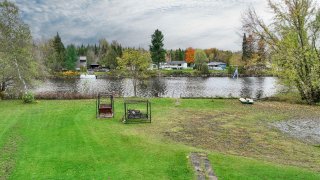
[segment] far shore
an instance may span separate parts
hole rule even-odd
[[[211,72],[208,74],[201,74],[195,71],[182,71],[176,70],[178,71],[162,71],[160,72],[152,71],[148,74],[147,78],[160,77],[205,77],[203,78],[210,77],[228,77],[232,78],[234,74],[229,74],[225,71],[221,72]],[[98,72],[94,74],[97,79],[119,78],[129,78],[130,76],[125,74],[121,74],[116,72]],[[49,77],[49,79],[80,79],[80,74],[74,75],[69,75],[57,74]],[[245,74],[239,74],[238,78],[249,77],[277,77],[274,75],[265,73],[257,74],[253,74],[247,73]]]

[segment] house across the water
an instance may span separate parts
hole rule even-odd
[[[82,68],[80,67],[85,67],[86,69],[87,65],[87,57],[85,56],[80,56],[78,60],[76,70],[80,70]]]
[[[160,65],[160,68],[163,69],[187,69],[188,67],[188,66],[187,62],[183,61],[170,61],[172,62],[168,62]]]
[[[90,68],[93,69],[97,69],[101,66],[100,65],[96,63],[92,63],[91,65],[90,63]]]
[[[227,64],[223,62],[212,62],[208,63],[208,68],[211,70],[225,70],[227,66]]]

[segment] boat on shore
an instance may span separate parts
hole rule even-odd
[[[80,79],[97,79],[97,76],[95,75],[80,75]]]
[[[254,100],[249,98],[240,98],[239,101],[243,104],[254,104]]]

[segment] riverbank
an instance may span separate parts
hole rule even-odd
[[[0,176],[15,179],[47,179],[72,178],[147,179],[192,179],[194,175],[188,156],[193,152],[206,152],[219,179],[320,179],[320,151],[319,147],[304,142],[299,139],[283,133],[271,124],[301,117],[320,117],[320,111],[318,107],[276,102],[257,102],[254,106],[240,104],[238,100],[208,99],[176,99],[156,98],[150,99],[152,104],[152,124],[137,124],[125,125],[120,122],[123,114],[123,99],[116,98],[115,103],[115,118],[106,120],[96,120],[95,115],[95,100],[73,100],[53,101],[41,100],[37,104],[25,105],[18,101],[0,101]]]
[[[146,75],[146,77],[195,77],[233,77],[233,74],[231,74],[226,70],[220,70],[222,71],[214,70],[209,70],[209,74],[200,74],[202,73],[196,70],[188,69],[186,70],[150,70]],[[98,79],[113,78],[126,78],[131,77],[127,74],[114,70],[115,71],[103,72],[95,72],[91,74],[95,74]],[[56,73],[53,75],[49,77],[51,78],[72,79],[79,79],[80,77],[80,73]],[[249,73],[243,73],[239,74],[239,77],[276,77],[270,72],[265,71],[267,72]]]

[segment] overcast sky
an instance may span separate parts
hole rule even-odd
[[[169,49],[193,47],[196,48],[205,48],[214,47],[227,50],[232,50],[236,51],[241,49],[241,37],[239,37],[241,22],[241,15],[249,5],[255,7],[258,13],[263,16],[267,16],[268,13],[266,0],[13,0],[18,5],[22,12],[22,16],[25,22],[30,25],[33,35],[35,39],[47,39],[53,37],[58,31],[61,36],[64,43],[68,44],[72,43],[77,44],[97,43],[98,39],[105,38],[109,41],[116,40],[125,46],[131,46],[148,48],[150,42],[150,38],[155,29],[161,30],[165,36],[165,48]]]

